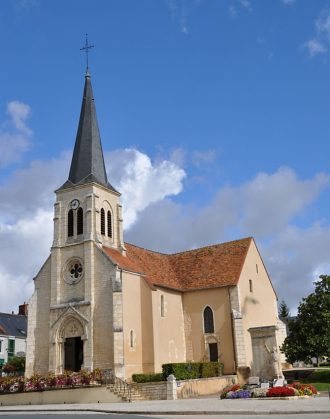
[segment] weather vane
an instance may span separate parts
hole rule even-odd
[[[89,64],[88,57],[89,49],[93,48],[94,46],[95,45],[90,45],[88,42],[88,35],[86,32],[86,35],[85,46],[81,48],[80,49],[80,50],[85,51],[86,55],[86,71],[90,70],[89,69]]]

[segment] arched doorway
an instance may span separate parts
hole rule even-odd
[[[70,315],[69,317],[65,318],[60,329],[60,338],[59,340],[61,356],[60,369],[62,373],[64,369],[65,370],[72,371],[76,372],[81,370],[83,366],[84,362],[84,341],[86,340],[86,336],[84,332],[84,328],[79,319]]]
[[[64,346],[64,369],[69,371],[73,371],[75,372],[80,371],[83,364],[83,340],[79,337],[71,337],[65,339]]]

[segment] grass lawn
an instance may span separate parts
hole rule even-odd
[[[312,385],[319,391],[328,391],[330,388],[330,368],[326,369],[318,369],[313,371],[309,376],[305,378],[300,380],[303,383],[307,383]]]

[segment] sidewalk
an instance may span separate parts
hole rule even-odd
[[[284,414],[291,414],[295,413],[306,414],[330,413],[330,400],[326,397],[317,397],[317,398],[290,400],[264,400],[260,399],[232,400],[221,400],[217,398],[189,399],[166,401],[145,401],[129,403],[111,403],[89,404],[34,405],[14,406],[6,406],[0,407],[0,414],[6,412],[21,412],[42,411],[46,412],[59,411],[83,411],[113,413],[130,413],[148,415],[148,414],[161,415],[177,415],[198,414],[202,415],[247,414],[269,414],[273,413]]]

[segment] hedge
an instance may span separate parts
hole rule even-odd
[[[133,382],[138,383],[148,382],[165,381],[166,380],[163,375],[163,373],[157,373],[153,374],[133,374],[132,377]]]
[[[168,377],[168,375],[173,374],[177,380],[193,379],[200,378],[204,378],[220,376],[222,375],[223,368],[223,364],[219,362],[201,362],[199,363],[189,362],[187,363],[177,363],[163,364],[162,368],[164,377]]]

